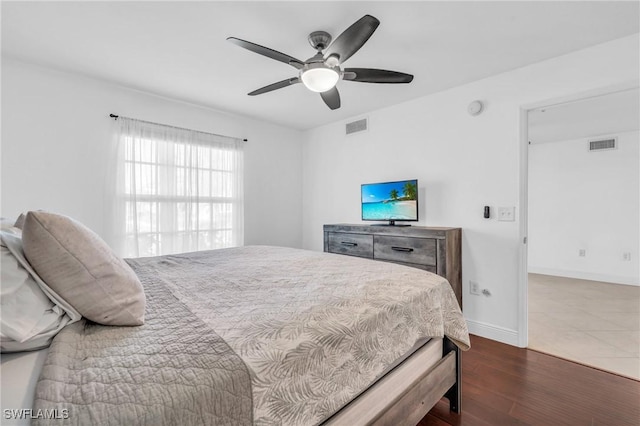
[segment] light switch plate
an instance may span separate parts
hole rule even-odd
[[[515,221],[515,207],[498,207],[498,220],[501,221]]]

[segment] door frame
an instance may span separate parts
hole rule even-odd
[[[520,105],[518,118],[519,132],[519,170],[519,239],[520,243],[519,262],[518,293],[518,347],[528,347],[528,247],[527,243],[528,235],[528,175],[529,160],[528,151],[529,147],[528,128],[528,112],[534,109],[570,103],[613,93],[640,88],[639,80],[632,80],[621,83],[584,91],[524,104]]]

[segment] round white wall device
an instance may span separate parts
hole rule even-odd
[[[477,116],[478,115],[482,112],[483,108],[483,104],[482,102],[478,100],[473,100],[468,106],[468,113],[473,116]]]

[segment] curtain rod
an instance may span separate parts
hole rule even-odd
[[[134,119],[134,120],[149,124],[158,125],[169,127],[182,130],[195,131],[197,132],[206,134],[216,136],[226,137],[234,139],[241,139],[239,138],[216,134],[208,132],[205,132],[197,130],[189,129],[181,127],[174,126],[157,123],[149,121]],[[109,117],[114,119],[115,120],[116,120],[121,116],[111,113]],[[242,139],[243,142],[248,142],[248,139],[244,138],[246,139]],[[126,117],[124,118],[128,118],[130,117]]]

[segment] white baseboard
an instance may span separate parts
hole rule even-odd
[[[518,346],[518,331],[501,327],[481,322],[467,319],[466,321],[470,335],[471,334],[497,341],[514,346]]]
[[[640,286],[640,282],[638,277],[617,276],[613,275],[592,273],[577,271],[565,270],[533,266],[529,265],[528,268],[528,272],[532,273],[580,279],[627,285]]]

